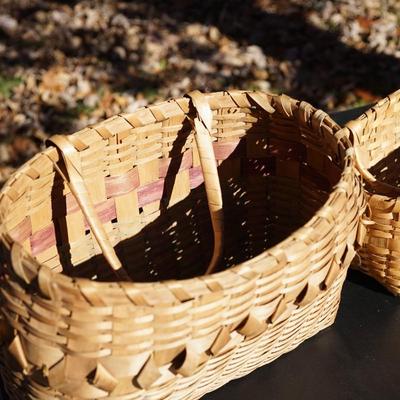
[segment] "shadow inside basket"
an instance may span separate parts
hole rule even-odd
[[[392,186],[400,188],[400,176],[399,172],[400,170],[400,148],[393,151],[370,168],[370,173],[378,180]]]
[[[338,166],[329,155],[323,153],[323,146],[309,146],[301,133],[292,136],[296,141],[290,141],[284,136],[270,134],[264,122],[252,126],[241,138],[234,141],[224,141],[215,147],[216,159],[220,158],[218,169],[223,196],[224,212],[224,252],[216,271],[220,271],[241,263],[254,257],[288,237],[291,233],[305,224],[326,201],[333,186],[339,179],[342,166]],[[189,169],[190,191],[185,197],[171,205],[170,199],[173,192],[187,152],[193,151],[184,147],[191,130],[187,128],[179,133],[171,153],[171,161],[162,180],[154,183],[152,196],[159,199],[158,207],[132,237],[125,238],[116,245],[116,251],[126,270],[134,282],[148,282],[171,279],[184,279],[204,274],[212,254],[213,244],[213,233],[208,210],[207,199],[200,166]],[[74,277],[85,277],[102,281],[113,281],[115,278],[103,256],[99,255],[73,266],[65,222],[59,218],[55,223],[57,246],[64,274]],[[57,210],[53,210],[53,214],[66,215],[65,198],[62,194],[62,185],[54,184],[52,195],[52,201]],[[307,161],[311,152],[320,158],[322,167],[311,166]],[[112,218],[113,229],[118,230],[118,221]],[[139,207],[139,213],[146,213],[146,207]],[[218,158],[221,151],[227,153]],[[297,123],[290,121],[293,126]]]

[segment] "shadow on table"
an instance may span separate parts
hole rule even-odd
[[[393,297],[393,295],[387,291],[384,287],[371,277],[361,272],[356,270],[350,269],[348,273],[347,279],[351,282],[356,285],[361,286],[377,293],[383,294],[390,297]]]

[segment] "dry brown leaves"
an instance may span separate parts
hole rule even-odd
[[[320,106],[331,108],[350,106],[356,103],[372,101],[378,97],[371,88],[345,82],[342,86],[335,83],[329,91],[313,77],[307,77],[308,59],[314,64],[322,61],[321,72],[322,78],[331,65],[324,57],[315,57],[324,47],[324,32],[335,32],[337,41],[361,52],[374,51],[400,57],[397,21],[400,14],[400,5],[394,0],[387,1],[383,10],[382,2],[371,0],[353,0],[341,1],[259,0],[252,2],[173,1],[168,7],[161,1],[99,1],[90,0],[71,2],[35,0],[3,0],[0,5],[0,183],[4,181],[15,168],[43,147],[44,140],[51,134],[70,132],[117,113],[132,111],[158,99],[179,96],[195,87],[207,91],[239,88],[284,91],[303,97]],[[320,35],[316,40],[312,28]],[[314,79],[310,86],[307,79]]]

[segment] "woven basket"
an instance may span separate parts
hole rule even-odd
[[[324,112],[288,97],[255,92],[233,91],[203,95],[199,92],[110,119],[67,137],[57,136],[50,141],[55,144],[29,161],[7,183],[0,196],[2,257],[1,308],[3,314],[1,363],[3,380],[12,399],[185,399],[194,399],[281,356],[334,321],[346,272],[355,252],[353,245],[365,202],[361,185],[354,172],[352,152],[348,138],[337,134],[340,128]]]
[[[360,263],[355,264],[355,267],[376,279],[395,295],[400,295],[400,187],[399,183],[400,137],[400,90],[380,101],[357,119],[349,122],[343,132],[355,142],[355,151],[358,170],[363,178],[368,201],[368,207],[360,225],[362,241],[362,246],[358,252],[360,256]]]

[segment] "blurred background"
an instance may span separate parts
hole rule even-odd
[[[100,1],[0,0],[0,185],[23,162],[43,147],[44,140],[52,133],[69,133],[117,113],[133,111],[155,101],[181,95],[194,88],[209,91],[237,88],[284,92],[328,111],[352,108],[373,102],[400,87],[400,1],[396,0],[240,0],[172,0]]]

